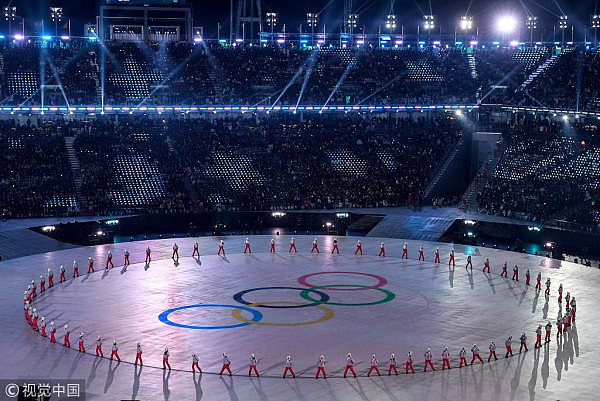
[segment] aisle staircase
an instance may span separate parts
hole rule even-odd
[[[217,99],[222,100],[224,97],[223,88],[220,82],[220,81],[214,71],[210,70],[209,69],[208,76],[210,80],[213,85]]]
[[[464,194],[462,199],[465,199],[465,210],[472,211],[478,211],[477,196],[478,192],[485,186],[489,179],[493,174],[497,167],[499,162],[507,147],[507,141],[503,140],[498,147],[496,153],[491,152],[482,164],[478,172],[473,179]],[[487,166],[487,171],[484,173]],[[479,176],[482,179],[478,180]]]
[[[77,198],[77,202],[81,209],[86,202],[86,198],[82,196],[82,185],[83,181],[81,172],[81,168],[74,145],[76,137],[73,136],[69,137],[65,137],[65,145],[67,152],[68,158],[73,175]]]
[[[94,51],[93,53],[96,54],[96,57],[91,59],[90,63],[94,69],[95,73],[93,77],[96,89],[96,97],[98,104],[102,104],[103,99],[102,98],[102,90],[100,81],[99,77],[100,75],[100,71],[99,66],[97,61],[97,55]]]
[[[425,189],[423,193],[423,199],[429,199],[432,193],[436,186],[445,174],[447,169],[452,163],[455,160],[456,156],[465,144],[465,139],[463,135],[452,151],[434,174],[433,177]]]
[[[455,219],[452,217],[419,215],[419,212],[412,213],[407,209],[406,213],[388,215],[365,236],[370,237],[395,238],[400,238],[430,241],[437,241],[450,227]]]
[[[176,152],[174,147],[174,143],[173,139],[169,136],[167,136],[166,141],[168,148],[170,153],[174,153]]]
[[[473,54],[467,54],[467,57],[469,66],[471,73],[472,78],[475,79],[478,77],[477,72],[476,66],[476,62],[475,58]]]
[[[542,64],[538,66],[536,70],[532,72],[529,76],[523,83],[521,86],[521,89],[525,89],[528,86],[540,75],[548,68],[556,64],[559,55],[555,54],[549,58]]]
[[[195,207],[199,204],[200,198],[198,193],[193,184],[189,175],[186,175],[182,178],[183,180],[184,187],[187,193],[192,204]],[[166,141],[169,151],[169,153],[176,154],[177,152],[175,148],[173,139],[168,135]]]
[[[347,231],[348,235],[359,234],[366,234],[374,228],[384,217],[383,215],[373,215],[369,214],[362,217],[358,220],[353,223],[349,226],[348,225]]]

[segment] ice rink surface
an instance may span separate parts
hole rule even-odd
[[[270,236],[250,236],[252,254],[243,254],[245,237],[224,237],[226,257],[216,256],[219,237],[199,238],[200,259],[191,258],[194,239],[177,239],[180,257],[177,263],[171,259],[173,239],[76,248],[7,260],[0,265],[1,378],[85,378],[88,399],[191,400],[318,400],[451,400],[598,399],[600,369],[596,361],[599,329],[600,270],[551,259],[485,248],[456,246],[456,268],[448,269],[448,254],[453,245],[422,241],[408,241],[409,261],[401,260],[403,240],[385,239],[386,258],[377,257],[381,238],[362,238],[364,255],[354,255],[356,237],[339,237],[340,255],[331,254],[333,237],[318,236],[320,254],[310,254],[313,237],[296,236],[297,254],[288,254],[288,236],[276,237],[276,254],[269,254]],[[37,297],[34,303],[40,315],[56,322],[57,340],[61,342],[65,323],[71,328],[71,350],[40,337],[24,319],[22,295],[27,283],[45,273],[49,266],[54,270],[55,288]],[[555,321],[559,311],[558,284],[577,298],[577,319],[564,338],[557,340]],[[465,347],[470,362],[472,345],[476,342],[486,363],[457,369],[459,347]],[[113,338],[118,341],[122,363],[94,357],[95,338],[102,335],[104,355],[108,357]],[[534,351],[536,327],[553,322],[551,342]],[[72,260],[78,260],[81,276],[58,285],[59,265],[64,265],[70,278]],[[550,298],[533,290],[538,271],[552,281]],[[353,353],[359,378],[342,379],[347,352]],[[231,358],[234,376],[217,376],[223,351]],[[259,360],[260,378],[247,378],[249,356],[253,352]],[[326,359],[327,380],[315,380],[316,362],[321,353]],[[297,379],[282,379],[285,355],[291,355]],[[436,371],[422,373],[425,349],[432,349]],[[400,376],[387,377],[388,357],[393,352],[397,357]],[[372,353],[377,356],[382,377],[366,377]],[[413,350],[416,374],[404,375],[404,364],[408,350]],[[452,370],[441,371],[441,352],[446,345],[450,349]],[[134,367],[136,341],[142,342],[144,368]],[[487,363],[489,340],[495,340],[500,360]],[[197,353],[204,375],[191,374],[191,353]],[[172,372],[162,371],[162,350],[169,347]],[[504,359],[504,340],[512,334],[514,357]],[[78,333],[85,332],[86,354],[76,352]],[[527,334],[529,351],[518,354],[520,334]],[[104,271],[107,250],[112,250],[115,268]],[[87,256],[94,258],[96,273],[87,275]],[[473,272],[465,269],[466,254],[473,254]],[[131,252],[131,266],[123,267],[123,250]],[[520,282],[511,280],[513,264],[518,264]],[[491,275],[481,272],[486,257],[491,261]],[[501,266],[508,261],[509,279],[500,277]],[[152,263],[144,264],[146,246],[152,249]],[[440,248],[441,264],[432,263],[436,246]],[[417,261],[420,245],[425,249],[426,262]],[[526,269],[531,271],[532,286],[524,285]]]

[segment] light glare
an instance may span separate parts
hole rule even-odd
[[[516,21],[514,17],[510,16],[503,16],[505,17],[501,17],[498,21],[498,28],[501,32],[505,32],[506,33],[514,31],[516,27]]]

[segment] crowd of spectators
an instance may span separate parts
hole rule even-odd
[[[209,210],[279,210],[370,207],[418,206],[422,200],[422,193],[436,170],[461,137],[463,128],[458,117],[446,112],[430,119],[410,119],[352,114],[266,115],[242,115],[237,117],[155,118],[148,116],[98,117],[94,119],[52,120],[39,125],[19,124],[14,120],[2,121],[0,207],[4,217],[64,214],[170,213]],[[570,122],[534,116],[512,120],[503,132],[507,146],[495,170],[489,172],[489,178],[477,197],[480,212],[544,222],[561,220],[590,226],[600,224],[600,138],[597,124],[581,119]],[[80,170],[73,174],[65,143],[72,136]],[[435,199],[436,206],[446,204],[445,199]],[[81,177],[81,188],[75,186],[75,177]]]
[[[52,43],[34,42],[17,46],[11,46],[4,43],[0,46],[0,55],[2,61],[0,79],[0,93],[2,97],[2,103],[13,105],[40,105],[43,93],[45,105],[60,105],[93,104],[97,103],[99,82],[98,48],[81,41],[73,41],[68,43]],[[40,90],[43,82],[44,90]]]
[[[129,44],[120,44],[109,47],[113,57],[107,59],[108,82],[104,99],[113,104],[133,103],[143,101],[148,104],[212,104],[217,103],[242,105],[271,104],[277,100],[282,104],[326,104],[354,104],[368,100],[377,104],[420,104],[475,103],[476,83],[472,78],[465,52],[456,49],[386,50],[362,49],[325,49],[314,51],[295,49],[279,49],[270,47],[236,48],[209,47],[181,44],[168,46]]]
[[[567,48],[558,56],[555,49],[542,46],[531,48],[425,48],[377,49],[368,47],[356,49],[325,47],[316,51],[285,47],[224,47],[217,45],[185,43],[156,44],[144,43],[108,43],[103,45],[75,39],[67,42],[32,42],[14,46],[1,43],[0,90],[4,104],[40,104],[43,92],[45,105],[201,105],[224,104],[242,105],[303,104],[316,105],[399,104],[474,104],[478,102],[595,109],[600,107],[600,58],[596,51]],[[521,87],[533,71],[554,55],[555,59],[527,88]]]
[[[480,212],[510,217],[521,217],[532,221],[567,220],[589,225],[597,225],[600,221],[598,210],[598,191],[600,187],[600,138],[597,132],[598,125],[587,122],[570,123],[542,118],[527,118],[512,124],[505,137],[509,142],[496,170],[477,197]]]
[[[80,164],[83,182],[81,190],[85,203],[81,209],[86,213],[109,213],[150,211],[170,213],[190,210],[190,202],[183,183],[183,168],[168,146],[167,127],[162,119],[132,118],[117,122],[107,118],[83,124],[77,129],[75,146]]]
[[[169,213],[205,210],[233,210],[316,209],[342,207],[378,207],[417,204],[436,167],[454,147],[462,133],[461,125],[453,114],[444,114],[432,119],[405,120],[392,117],[385,118],[316,114],[306,118],[290,114],[277,116],[200,119],[161,118],[126,116],[116,120],[108,116],[91,120],[58,120],[46,123],[40,128],[29,126],[16,143],[8,125],[4,128],[10,140],[4,142],[5,167],[1,204],[5,212],[35,211],[39,214],[57,214],[59,209],[44,208],[48,201],[60,196],[79,200],[78,211],[85,214],[105,214],[157,212]],[[74,150],[79,163],[77,175],[82,181],[80,191],[77,195],[65,145],[65,137],[74,137]]]
[[[462,129],[456,118],[445,113],[429,120],[408,120],[358,115],[246,115],[234,118],[205,116],[195,118],[120,116],[118,121],[111,117],[47,121],[38,126],[9,120],[0,122],[2,156],[0,206],[5,215],[104,213],[132,211],[176,212],[219,208],[253,210],[388,206],[420,203],[421,193],[436,168],[459,139]],[[270,47],[227,47],[186,43],[169,44],[119,43],[100,44],[74,40],[67,42],[0,44],[0,91],[3,105],[40,105],[63,105],[100,104],[101,96],[105,105],[192,105],[231,104],[240,105],[305,104],[356,105],[494,103],[600,110],[600,52],[575,48],[490,48],[469,50],[452,48],[354,49],[325,48],[317,50]],[[537,117],[516,120],[502,130],[509,144],[496,170],[485,173],[486,185],[478,195],[479,211],[506,216],[516,216],[538,221],[561,219],[583,224],[600,223],[599,179],[600,149],[596,125],[579,121],[570,124]],[[75,185],[65,146],[65,137],[75,137],[74,147],[80,164],[81,188]],[[544,62],[548,66],[527,85],[522,85]],[[440,196],[433,204],[444,205],[449,201]]]
[[[79,212],[75,197],[75,188],[71,169],[68,161],[64,138],[54,124],[44,124],[40,126],[34,126],[30,124],[20,124],[13,120],[0,121],[0,130],[1,134],[0,151],[2,158],[0,165],[0,212],[3,217],[29,217],[44,214],[48,215],[59,214],[74,214]]]
[[[291,115],[275,117],[202,120],[198,122],[180,121],[176,129],[169,128],[174,134],[175,146],[181,156],[205,208],[226,207],[256,210],[317,208],[394,206],[405,205],[409,193],[417,194],[424,189],[436,167],[457,142],[461,134],[461,126],[453,116],[442,115],[429,122],[422,120],[413,121],[390,118],[366,120],[360,117],[313,115],[303,120]]]

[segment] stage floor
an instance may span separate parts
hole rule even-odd
[[[180,257],[176,264],[171,257],[172,239],[76,248],[9,260],[0,264],[0,312],[4,323],[0,328],[1,378],[58,378],[85,379],[89,399],[246,399],[323,399],[420,399],[596,399],[600,386],[593,378],[600,373],[593,351],[598,343],[600,270],[544,258],[484,248],[456,246],[457,265],[453,271],[447,265],[450,244],[409,241],[409,261],[401,260],[403,240],[385,239],[386,258],[378,257],[380,238],[362,238],[364,255],[354,255],[356,237],[339,237],[340,255],[331,253],[333,237],[319,236],[320,254],[310,254],[313,237],[296,236],[297,254],[288,254],[288,237],[275,237],[277,253],[269,254],[270,236],[250,236],[253,254],[243,254],[245,237],[224,237],[227,257],[216,256],[219,237],[199,238],[201,258],[191,258],[193,239],[177,239]],[[52,266],[56,285],[60,263],[70,272],[73,259],[79,262],[81,276],[63,283],[37,297],[34,303],[40,315],[55,322],[59,342],[66,323],[71,329],[71,350],[42,338],[24,320],[22,307],[23,289]],[[562,340],[556,340],[557,290],[560,283],[578,300],[577,322]],[[486,362],[457,370],[459,347],[466,347],[469,362],[473,343],[477,343]],[[109,356],[113,338],[118,341],[121,364],[92,356],[97,335],[103,336],[104,355]],[[536,327],[552,321],[552,342],[534,351]],[[549,299],[533,290],[538,271],[553,281]],[[353,352],[358,378],[342,379],[347,352]],[[328,380],[315,380],[316,362],[321,353],[327,359]],[[231,358],[234,376],[217,376],[223,351]],[[285,355],[292,355],[297,379],[282,379]],[[260,379],[247,377],[249,356],[253,352],[259,360]],[[377,355],[383,377],[366,377],[371,355]],[[437,371],[422,373],[425,349],[432,350]],[[403,375],[407,351],[413,351],[417,375]],[[133,367],[137,340],[142,343],[145,367],[141,370]],[[387,377],[388,356],[395,352],[400,376]],[[453,370],[441,371],[441,351],[449,346]],[[191,354],[197,352],[204,375],[191,374]],[[504,359],[504,340],[512,334],[515,357]],[[487,363],[489,340],[495,340],[499,361]],[[528,337],[529,352],[518,354],[518,338],[524,331]],[[162,371],[162,351],[169,346],[171,373]],[[87,354],[77,353],[77,335],[84,331]],[[103,271],[107,250],[111,249],[116,268]],[[96,273],[86,275],[88,255],[94,257]],[[510,280],[514,263],[520,266],[520,282]],[[473,274],[465,269],[466,254],[473,254]],[[146,246],[151,246],[153,260],[148,266],[144,263]],[[131,252],[131,266],[123,267],[123,249]],[[492,263],[491,275],[481,272],[486,256]],[[501,265],[508,261],[509,279],[500,277]],[[440,250],[442,264],[432,264],[436,245]],[[417,261],[419,245],[424,245],[426,262]],[[531,272],[532,286],[524,285],[526,268]]]

